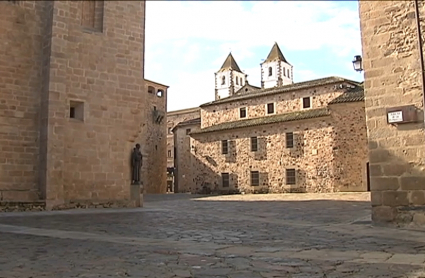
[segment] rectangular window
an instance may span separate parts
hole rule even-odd
[[[222,154],[228,154],[228,142],[229,141],[225,140],[220,141],[222,142]]]
[[[168,157],[172,157],[172,153],[171,150],[168,150]]]
[[[310,97],[306,97],[304,98],[303,99],[303,108],[310,108],[311,106],[311,102]]]
[[[293,148],[294,146],[294,136],[293,132],[289,132],[287,133],[286,134],[286,148]]]
[[[240,118],[246,118],[247,116],[247,110],[245,106],[244,108],[240,108]]]
[[[291,185],[295,185],[296,183],[296,173],[295,169],[286,169],[286,184]]]
[[[191,131],[191,129],[186,129],[186,135],[189,135]]]
[[[103,32],[103,23],[104,5],[104,1],[82,1],[81,19],[81,23],[83,27],[91,29],[95,31],[102,32]]]
[[[229,173],[223,173],[221,174],[222,178],[222,187],[229,187],[230,183],[230,178]]]
[[[274,112],[274,103],[268,103],[267,106],[267,114],[273,114]]]
[[[258,149],[258,142],[257,137],[251,137],[251,151],[256,152]]]
[[[259,186],[260,182],[259,184],[259,172],[257,171],[251,171],[251,186]]]
[[[69,117],[73,119],[78,119],[76,120],[84,121],[84,103],[80,101],[70,101],[69,112]]]

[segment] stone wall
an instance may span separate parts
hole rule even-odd
[[[350,106],[338,105],[331,109],[339,112],[346,111],[343,115],[336,113],[326,117],[230,130],[221,132],[193,134],[195,152],[192,151],[190,160],[193,165],[185,167],[188,172],[178,174],[189,176],[192,180],[186,188],[193,192],[200,191],[205,184],[214,192],[227,193],[237,192],[254,193],[314,192],[357,191],[366,191],[366,140],[364,116],[361,112],[362,104],[358,103]],[[296,169],[296,185],[286,184],[286,169]],[[260,186],[251,186],[250,171],[259,171]],[[286,148],[286,132],[294,132],[294,148]],[[221,173],[230,173],[230,187],[222,187]],[[221,140],[229,140],[229,154],[221,154]],[[252,152],[250,137],[258,137],[258,151]],[[336,124],[342,120],[346,125]],[[189,157],[184,159],[189,162]]]
[[[377,223],[396,223],[401,225],[410,223],[425,224],[425,138],[424,129],[422,79],[418,46],[418,40],[415,17],[414,1],[359,1],[359,6],[361,25],[365,82],[365,95],[366,115],[368,132],[372,198],[372,220]],[[386,120],[386,108],[402,105],[413,105],[417,108],[418,122],[409,124],[389,125]],[[422,36],[425,36],[425,9],[423,1],[419,1],[420,5],[421,28]]]
[[[142,132],[145,136],[142,146],[142,154],[144,155],[142,173],[142,179],[144,186],[145,193],[165,193],[166,189],[167,141],[167,121],[166,116],[167,92],[168,86],[147,80],[145,80],[145,92],[147,92],[147,103],[145,111],[146,125],[144,131]]]
[[[312,108],[316,108],[325,107],[333,99],[341,95],[345,89],[335,88],[335,85],[327,85],[325,86],[319,86],[301,90],[295,90],[291,92],[285,92],[269,95],[259,95],[256,97],[243,100],[240,100],[205,106],[202,106],[201,112],[202,124],[201,122],[202,128],[209,126],[231,121],[235,121],[240,119],[239,108],[247,107],[247,118],[259,117],[267,115],[266,107],[267,103],[275,103],[275,114],[279,114],[303,110],[302,109],[302,98],[307,97],[311,97],[311,102]]]
[[[0,4],[0,45],[0,106],[0,201],[10,203],[46,200],[47,209],[74,206],[71,204],[101,204],[120,203],[128,205],[133,201],[130,196],[130,153],[136,141],[143,145],[149,135],[146,114],[147,108],[154,100],[147,97],[144,78],[144,47],[145,1],[98,1],[93,5],[86,1],[5,1]],[[165,133],[158,151],[165,150]],[[148,170],[153,179],[163,179],[153,172]],[[160,102],[165,115],[165,95]],[[165,177],[165,157],[162,163]]]
[[[331,113],[333,130],[333,146],[335,175],[337,178],[338,191],[364,191],[368,190],[367,178],[368,152],[367,135],[364,102],[341,103],[329,105]]]
[[[104,1],[103,25],[102,29],[95,29],[84,26],[81,19],[83,1],[54,1],[52,40],[50,64],[50,81],[48,94],[49,104],[48,120],[46,200],[52,204],[57,203],[84,200],[125,200],[130,198],[130,154],[135,142],[143,141],[142,124],[146,120],[144,114],[147,94],[144,90],[143,68],[144,64],[144,27],[145,5],[144,1]],[[71,107],[75,108],[76,118],[69,117]]]
[[[39,151],[39,141],[40,93],[42,89],[42,80],[43,66],[46,60],[43,54],[43,46],[46,40],[44,34],[48,27],[49,12],[48,7],[52,4],[40,1],[16,1],[17,3],[5,1],[0,1],[0,8],[0,200],[33,201],[40,199],[40,189],[38,185],[38,177],[40,170],[38,161]]]
[[[167,112],[167,167],[174,167],[174,136],[172,130],[175,126],[181,122],[194,119],[200,117],[200,108],[196,107],[197,108],[192,108],[173,111]]]
[[[191,146],[194,145],[194,140],[188,133],[189,128],[191,132],[198,130],[200,128],[200,124],[185,124],[177,127],[174,131],[174,139],[176,150],[175,155],[175,169],[174,192],[176,193],[195,192],[194,188],[195,188],[193,180],[197,170],[192,168],[194,156],[193,155],[194,151]]]

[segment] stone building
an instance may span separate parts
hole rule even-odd
[[[38,202],[49,209],[97,204],[131,206],[137,205],[140,197],[140,188],[131,185],[130,154],[135,144],[140,142],[145,159],[143,167],[145,188],[149,192],[162,192],[165,187],[166,141],[166,86],[144,80],[145,10],[145,1],[1,1],[0,6],[0,200],[2,205],[33,203]],[[146,87],[153,85],[157,91],[153,94],[149,94]],[[159,120],[152,116],[161,114],[163,118]],[[157,112],[152,112],[153,106],[157,107]],[[158,142],[151,141],[153,137],[158,138]]]
[[[175,165],[176,164],[175,159],[176,159],[175,154],[176,152],[174,140],[175,140],[173,132],[173,128],[179,124],[179,123],[195,119],[200,117],[200,111],[199,107],[194,107],[196,108],[191,108],[167,112],[167,178],[168,176],[167,183],[167,192],[175,192],[175,176],[176,172]]]
[[[288,63],[276,43],[261,68],[262,88],[251,86],[245,78],[244,85],[240,86],[240,76],[233,74],[241,72],[233,56],[229,55],[221,68],[216,75],[216,100],[200,106],[200,118],[179,123],[173,130],[176,153],[176,188],[178,192],[258,193],[306,192],[364,191],[368,190],[367,167],[367,142],[362,84],[357,82],[338,77],[331,77],[297,83],[293,83],[293,67]],[[228,97],[224,92],[227,85]],[[235,84],[238,79],[239,89]]]
[[[371,182],[372,218],[375,223],[385,223],[403,225],[415,223],[425,226],[425,176],[424,167],[425,163],[424,106],[424,54],[423,43],[425,32],[425,3],[421,1],[359,1],[359,7],[363,53],[363,63],[365,78],[365,105],[367,124]]]

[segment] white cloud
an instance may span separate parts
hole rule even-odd
[[[170,85],[168,105],[170,109],[180,109],[199,105],[214,98],[214,72],[219,69],[230,50],[243,71],[241,64],[246,65],[245,71],[251,84],[260,86],[260,62],[256,55],[256,49],[264,47],[270,49],[274,42],[278,42],[280,46],[288,51],[308,51],[329,50],[335,55],[335,60],[351,61],[353,55],[361,52],[358,11],[342,7],[339,1],[260,1],[248,3],[241,1],[146,1],[146,78]],[[320,73],[307,69],[313,61],[306,61],[293,66],[296,80],[305,80],[323,77]],[[167,60],[163,57],[168,54],[172,57]],[[345,70],[345,65],[341,65],[338,69]]]

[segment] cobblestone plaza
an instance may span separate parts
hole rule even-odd
[[[340,193],[334,194],[234,195],[208,197],[185,194],[151,195],[145,196],[144,208],[130,209],[97,209],[39,212],[13,212],[0,214],[0,278],[68,277],[191,277],[208,278],[217,277],[242,278],[271,277],[336,277],[425,277],[425,233],[407,229],[382,228],[370,225],[370,202],[369,193]]]

